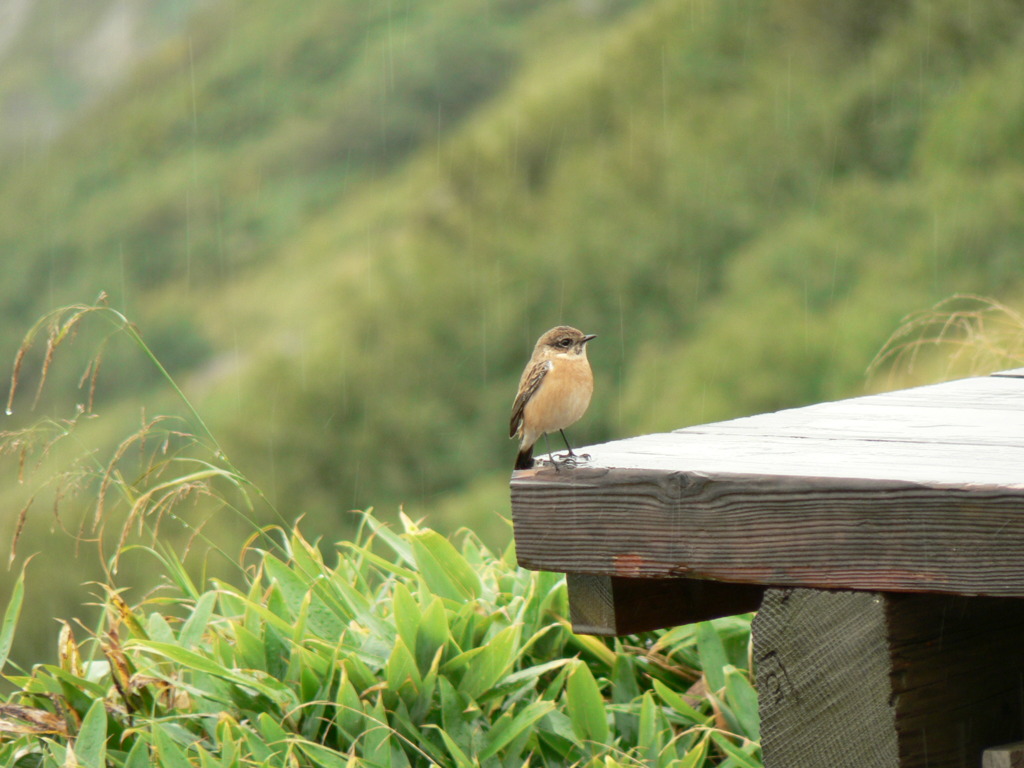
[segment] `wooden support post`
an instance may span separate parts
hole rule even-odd
[[[688,579],[645,579],[569,573],[567,578],[570,600],[570,616],[574,633],[600,635],[624,635],[754,611],[759,607],[764,588],[758,585],[736,584]]]
[[[986,749],[983,755],[982,768],[1024,768],[1024,742],[1017,743]]]
[[[766,768],[978,768],[984,749],[1024,737],[1024,601],[1014,599],[802,589],[768,589],[754,623],[755,664],[762,724],[762,743]]]

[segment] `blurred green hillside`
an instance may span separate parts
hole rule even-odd
[[[470,525],[497,536],[514,449],[504,435],[519,370],[539,333],[563,321],[600,335],[590,350],[598,384],[591,410],[570,436],[584,443],[856,394],[868,387],[864,369],[903,316],[954,292],[972,291],[1020,302],[1024,270],[1024,4],[1007,0],[968,5],[952,0],[721,0],[408,0],[402,3],[253,1],[242,6],[226,0],[205,5],[178,36],[156,50],[111,97],[87,111],[42,157],[0,157],[0,237],[5,277],[0,283],[0,359],[13,358],[24,329],[50,307],[107,293],[111,304],[129,315],[211,424],[231,459],[271,496],[286,516],[307,515],[306,531],[345,536],[348,509],[373,505],[388,513],[400,504],[442,528]],[[126,344],[107,349],[97,391],[101,443],[172,403],[148,361]],[[67,416],[82,363],[55,365],[43,411]],[[30,418],[28,393],[15,403],[14,425]]]
[[[134,65],[163,41],[180,32],[190,14],[203,0],[153,0],[143,3],[127,3],[116,0],[93,0],[83,3],[67,3],[60,0],[6,0],[0,6],[0,155],[9,156],[36,152],[58,135],[79,110],[93,103],[119,85]]]

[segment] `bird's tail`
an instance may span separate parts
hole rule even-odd
[[[515,470],[528,469],[533,468],[533,447],[529,446],[521,449],[517,455],[514,467]]]

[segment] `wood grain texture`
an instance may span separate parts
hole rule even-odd
[[[1022,736],[1024,652],[1019,640],[1024,631],[1024,602],[1018,600],[932,595],[897,595],[876,593],[769,589],[754,623],[754,651],[766,768],[860,768],[864,766],[899,766],[903,768],[977,768],[986,749]]]
[[[690,579],[639,579],[569,573],[567,577],[573,631],[581,634],[610,635],[625,635],[755,611],[759,607],[764,588],[752,585],[732,584]]]
[[[892,698],[895,709],[901,768],[977,768],[986,748],[1024,738],[1024,600],[931,595],[887,595],[883,597],[891,666]]]
[[[511,485],[516,544],[521,565],[535,569],[636,578],[679,576],[766,585],[1013,596],[1024,597],[1024,418],[1024,378],[1005,376],[980,378],[808,407],[588,447],[593,461],[577,468],[544,468],[514,473]]]
[[[1012,377],[983,377],[822,404],[642,436],[588,447],[591,467],[667,471],[904,480],[910,482],[957,484],[986,483],[1024,487],[1024,476],[1019,469],[1024,458],[1024,380]]]
[[[888,701],[891,692],[884,612],[878,594],[768,589],[753,626],[755,671],[761,721],[761,740],[766,768],[895,768],[899,767],[895,711]]]

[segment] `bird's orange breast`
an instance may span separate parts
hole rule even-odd
[[[524,411],[524,421],[530,431],[538,434],[554,432],[572,425],[582,417],[589,405],[593,389],[593,378],[591,369],[585,357],[576,360],[556,359],[536,392],[526,405]]]

